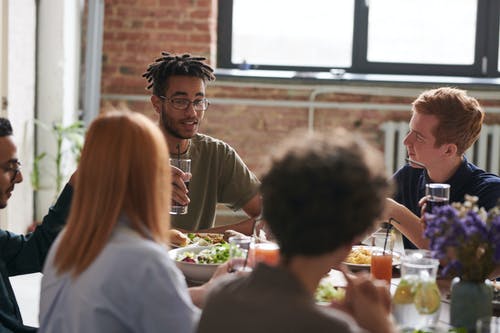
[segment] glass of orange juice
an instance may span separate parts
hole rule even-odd
[[[253,244],[253,254],[252,258],[255,264],[262,262],[266,263],[267,265],[274,266],[279,263],[279,247],[276,243],[270,242],[257,242]]]
[[[266,263],[268,265],[273,266],[278,264],[279,260],[279,247],[273,234],[265,220],[259,218],[256,222],[254,226],[253,235],[254,243],[253,241],[251,253],[252,263],[254,266],[260,262]]]
[[[373,250],[371,254],[371,273],[373,277],[377,279],[386,280],[390,284],[392,276],[392,260],[393,256],[391,251],[385,250],[379,249],[381,250]]]

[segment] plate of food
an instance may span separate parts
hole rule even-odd
[[[229,261],[229,244],[225,243],[208,246],[196,246],[196,245],[177,248],[169,251],[170,258],[175,261],[176,265],[184,274],[187,280],[197,283],[202,283],[209,280],[219,265]]]
[[[208,246],[216,244],[221,244],[225,243],[224,234],[218,233],[195,233],[197,232],[189,233],[184,233],[180,231],[172,228],[169,232],[170,243],[171,247],[199,246]]]
[[[359,245],[357,246],[353,246],[350,252],[343,263],[347,265],[350,269],[363,269],[370,268],[371,264],[371,255],[372,251],[377,250],[384,250],[380,247],[372,246]],[[393,266],[401,264],[401,255],[399,252],[393,251]]]

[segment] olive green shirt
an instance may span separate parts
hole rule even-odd
[[[186,153],[180,155],[180,158],[190,158],[192,177],[189,186],[189,194],[190,202],[188,208],[188,213],[184,215],[171,215],[171,223],[173,228],[180,228],[193,231],[213,227],[217,204],[222,203],[234,210],[238,210],[257,194],[260,183],[256,177],[248,168],[233,148],[223,141],[201,134],[197,134],[192,138]],[[174,151],[170,153],[172,158],[177,157]]]

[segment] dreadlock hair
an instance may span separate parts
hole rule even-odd
[[[168,77],[176,75],[191,76],[200,78],[205,82],[215,80],[214,69],[203,62],[207,59],[204,57],[194,57],[189,54],[176,55],[166,52],[162,52],[162,57],[155,60],[155,62],[149,65],[146,71],[142,76],[146,78],[148,82],[147,90],[153,88],[153,95],[161,96],[166,92]]]
[[[12,127],[10,121],[6,118],[0,117],[0,137],[2,137],[11,136],[13,133]]]

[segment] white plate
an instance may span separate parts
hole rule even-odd
[[[206,246],[193,246],[195,245],[186,247],[173,249],[169,251],[170,258],[174,261],[176,265],[182,272],[188,281],[196,283],[203,283],[209,280],[212,276],[219,264],[199,264],[180,261],[176,260],[178,256],[185,252],[190,252],[197,253],[210,247]]]
[[[345,265],[352,269],[365,269],[370,268],[371,264],[357,264],[353,263],[343,262]],[[393,251],[393,266],[400,265],[401,263],[401,253],[397,252],[398,251]],[[359,245],[357,246],[353,246],[352,249],[363,248],[367,249],[371,251],[376,250],[384,250],[380,247],[372,246]]]

